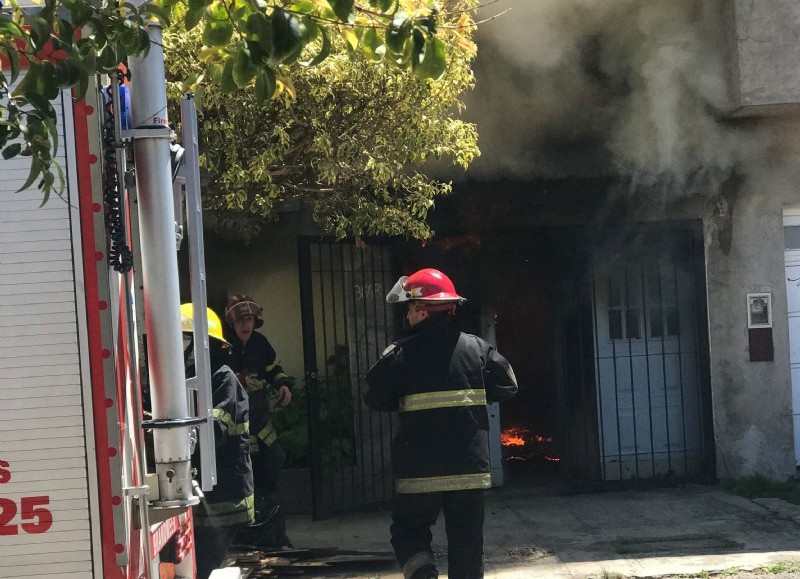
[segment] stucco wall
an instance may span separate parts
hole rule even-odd
[[[757,473],[782,481],[795,475],[787,306],[784,265],[783,209],[787,206],[800,206],[800,174],[796,151],[800,151],[794,123],[790,118],[760,121],[759,135],[773,144],[761,169],[750,174],[728,195],[730,213],[721,212],[715,195],[710,192],[719,185],[708,184],[708,191],[660,204],[644,191],[628,200],[628,222],[664,221],[702,218],[704,225],[712,415],[716,453],[716,472],[719,479],[739,478]],[[746,293],[772,292],[774,358],[773,362],[749,362]]]
[[[638,215],[626,203],[628,221],[703,218],[705,225],[712,399],[718,475],[724,479],[758,472],[782,479],[794,474],[782,216],[784,205],[800,203],[800,124],[785,117],[774,120],[755,119],[739,124],[717,116],[731,104],[717,93],[728,93],[717,47],[712,50],[703,41],[707,29],[694,26],[693,2],[656,3],[638,12],[639,20],[617,13],[631,7],[626,3],[598,3],[593,10],[568,10],[578,3],[551,1],[516,6],[513,17],[498,18],[481,27],[481,56],[476,66],[477,90],[468,98],[470,118],[478,124],[484,154],[466,175],[466,180],[502,184],[503,180],[516,179],[615,176],[617,167],[638,169],[651,188]],[[290,216],[267,227],[264,235],[248,247],[210,235],[207,241],[210,304],[218,308],[235,292],[248,292],[265,307],[265,330],[291,375],[303,377],[303,362],[296,236],[311,229],[298,216]],[[763,105],[800,101],[800,4],[795,0],[708,0],[726,10],[733,75],[739,104]],[[749,362],[745,294],[768,290],[773,294],[775,361]],[[746,178],[732,198],[733,214],[718,216],[714,178],[693,185],[692,179],[675,195],[672,176],[694,176],[697,166],[717,168],[722,176],[736,167]],[[566,217],[558,215],[548,199],[527,208],[539,225],[586,222],[607,211],[576,219],[577,208],[588,209],[575,203]],[[621,57],[628,58],[633,82],[598,86],[599,75],[586,75],[586,69],[604,71]],[[683,23],[694,41],[687,44],[684,34],[662,34],[662,21]],[[644,82],[653,70],[672,73],[664,87],[684,89],[674,91]],[[618,32],[624,36],[598,52],[592,43],[611,38]],[[533,26],[545,28],[553,22],[553,35],[536,35]],[[630,111],[651,112],[654,119],[639,119]],[[648,165],[652,151],[669,152]]]
[[[759,473],[778,479],[785,479],[795,474],[785,284],[784,279],[784,247],[781,200],[770,192],[750,189],[736,201],[732,218],[733,234],[729,252],[725,253],[719,243],[716,226],[706,219],[706,247],[712,399],[717,457],[717,474],[720,479],[735,478]],[[771,291],[773,298],[773,337],[775,353],[773,362],[749,362],[746,293]]]
[[[772,0],[765,2],[750,0],[730,0],[730,7],[727,14],[730,39],[733,89],[739,105],[746,108],[800,102],[800,44],[796,41],[800,35],[800,4],[795,0]]]
[[[228,297],[237,293],[247,293],[264,308],[264,326],[259,330],[266,335],[276,350],[285,370],[302,384],[304,374],[297,246],[297,235],[313,230],[301,216],[295,214],[286,216],[280,222],[268,224],[260,237],[247,246],[236,240],[223,238],[210,233],[206,234],[206,257],[209,304],[221,314]]]
[[[718,216],[706,216],[706,248],[712,391],[718,474],[721,478],[739,477],[758,472],[779,478],[796,475],[794,455],[788,325],[784,253],[783,208],[800,205],[800,141],[797,117],[783,117],[763,118],[750,126],[752,135],[762,144],[762,157],[755,159],[738,194],[733,196],[732,231],[729,252],[720,244],[717,232],[722,222]],[[774,362],[749,362],[746,304],[746,293],[771,291],[773,302],[773,336],[775,356]]]
[[[795,475],[786,295],[784,276],[784,246],[782,212],[785,205],[800,203],[800,179],[791,173],[790,155],[774,152],[778,165],[765,170],[763,175],[750,177],[736,194],[731,217],[732,233],[729,249],[720,243],[720,229],[726,219],[716,216],[712,200],[697,198],[666,206],[643,205],[642,210],[631,215],[631,221],[704,218],[705,238],[710,366],[714,433],[717,455],[717,476],[722,479],[737,478],[758,472],[780,480]],[[277,349],[287,371],[302,381],[303,361],[297,253],[297,235],[309,230],[300,220],[291,218],[267,227],[265,234],[249,246],[210,235],[207,239],[207,255],[209,303],[220,311],[227,296],[237,292],[248,293],[265,307],[265,333]],[[773,362],[749,362],[746,293],[769,291],[773,296],[773,336],[776,357]]]

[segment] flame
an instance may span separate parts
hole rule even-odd
[[[561,460],[557,454],[545,454],[551,450],[547,447],[554,442],[553,436],[542,434],[536,434],[527,428],[520,426],[513,426],[501,431],[501,445],[509,449],[503,453],[507,455],[503,460],[506,461],[526,461],[537,457],[551,463],[559,463]]]
[[[501,444],[508,447],[519,446],[525,446],[529,444],[536,444],[553,443],[554,439],[550,436],[539,434],[531,434],[530,430],[526,428],[518,426],[514,426],[501,431]]]
[[[504,446],[524,446],[525,442],[523,438],[518,436],[510,435],[505,435],[505,434],[501,436],[501,444]]]
[[[526,438],[529,434],[528,430],[523,428],[513,427],[501,432],[501,444],[504,446],[525,446],[526,442]]]

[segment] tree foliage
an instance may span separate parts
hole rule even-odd
[[[474,53],[467,33],[460,35],[461,42],[446,45],[441,76],[435,80],[380,57],[386,44],[375,44],[375,29],[365,29],[357,39],[364,49],[354,53],[348,31],[312,42],[299,57],[308,60],[323,49],[329,52],[327,59],[315,65],[290,69],[282,65],[275,68],[275,99],[265,102],[260,96],[258,82],[228,94],[225,85],[202,88],[200,121],[204,203],[220,227],[231,229],[246,238],[257,232],[261,224],[274,218],[282,204],[293,198],[312,203],[317,223],[338,236],[392,234],[427,239],[431,233],[424,220],[436,197],[450,192],[450,185],[425,176],[420,167],[430,159],[444,159],[465,168],[478,152],[476,127],[457,118],[463,107],[458,96],[472,85],[471,61]],[[173,102],[188,86],[179,80],[212,75],[216,62],[177,57],[167,59]],[[201,25],[186,33],[175,26],[164,39],[167,55],[195,54],[207,31]],[[466,14],[475,6],[471,0],[451,2],[450,13]]]
[[[61,89],[74,87],[78,99],[83,97],[94,74],[109,72],[128,57],[148,50],[151,43],[146,24],[157,19],[166,29],[177,20],[189,31],[199,26],[203,30],[196,52],[187,57],[200,59],[208,65],[206,79],[215,82],[226,92],[252,86],[260,99],[270,99],[279,88],[278,77],[287,75],[286,67],[296,63],[312,44],[317,48],[306,64],[319,64],[327,58],[337,36],[347,37],[353,51],[361,51],[425,78],[439,78],[444,72],[444,60],[447,43],[465,43],[472,23],[468,13],[445,12],[437,3],[418,0],[149,0],[137,5],[126,0],[40,0],[39,7],[21,9],[15,0],[10,0],[0,12],[0,59],[4,64],[0,77],[0,149],[5,159],[21,156],[31,157],[31,172],[24,189],[36,182],[46,197],[63,186],[63,178],[53,158],[57,145],[54,110],[51,103]]]

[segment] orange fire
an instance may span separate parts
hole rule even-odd
[[[529,434],[529,430],[522,428],[512,427],[501,432],[501,444],[504,446],[525,446],[526,442],[526,438]]]
[[[504,446],[524,446],[530,443],[542,444],[545,443],[553,443],[553,437],[539,434],[532,435],[529,429],[523,427],[516,426],[505,429],[501,433],[501,444]]]

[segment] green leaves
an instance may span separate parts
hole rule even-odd
[[[343,22],[350,24],[354,23],[354,7],[355,3],[354,0],[328,0],[328,1],[335,15]]]
[[[305,43],[307,30],[305,25],[297,16],[277,7],[273,12],[270,21],[270,53],[269,64],[291,63],[296,60]]]
[[[356,54],[360,50],[370,62],[378,63],[388,56],[394,65],[404,69],[413,69],[420,78],[440,79],[446,70],[446,43],[437,38],[442,9],[438,3],[415,0],[366,0],[366,4],[359,6],[359,0],[326,0],[325,4],[315,0],[290,0],[279,5],[271,5],[262,0],[189,0],[188,9],[183,13],[185,30],[190,30],[202,23],[202,60],[214,64],[211,73],[225,93],[244,88],[257,78],[259,83],[259,95],[274,94],[270,80],[277,77],[276,67],[298,63],[307,67],[319,65],[332,54],[331,31],[338,31],[347,41],[347,46]],[[360,10],[369,15],[359,21]]]
[[[237,87],[233,75],[234,61],[231,57],[225,64],[220,79],[220,88],[223,93],[229,93],[235,91]]]
[[[392,7],[395,3],[395,0],[370,0],[369,5],[377,9],[381,12],[388,12]]]
[[[184,26],[187,31],[191,30],[202,20],[206,10],[206,7],[211,4],[211,0],[189,0],[189,8],[185,15]]]
[[[261,102],[268,101],[274,95],[276,88],[276,79],[272,70],[268,68],[265,68],[258,71],[255,82],[254,93],[257,100]]]
[[[394,63],[401,67],[409,65],[419,77],[428,79],[437,80],[444,74],[447,64],[446,47],[443,41],[436,36],[437,28],[436,18],[431,14],[414,20],[402,13],[397,13],[386,31],[385,40],[386,51],[391,57]],[[365,51],[369,57],[376,59],[380,54],[381,47],[374,36],[368,33],[365,37]]]
[[[36,16],[30,19],[30,38],[33,48],[37,51],[42,50],[47,42],[50,41],[51,23],[41,16]]]
[[[147,16],[157,19],[163,26],[168,27],[170,26],[170,17],[168,11],[163,7],[153,3],[147,3],[142,8],[141,13]]]
[[[7,160],[19,156],[30,157],[31,163],[28,177],[20,191],[26,189],[39,180],[38,188],[43,191],[45,201],[55,186],[56,175],[59,179],[58,186],[60,191],[64,185],[63,173],[53,158],[58,149],[58,137],[55,120],[56,112],[51,102],[42,94],[22,91],[18,96],[10,96],[0,118],[0,145],[3,159]],[[49,63],[31,63],[31,67],[20,85],[25,85],[37,91],[46,77]],[[5,83],[5,77],[0,74],[0,82]]]
[[[331,51],[331,43],[327,31],[323,28],[319,28],[319,35],[321,38],[321,46],[320,50],[315,57],[308,61],[300,63],[304,66],[311,67],[318,65],[330,55]]]
[[[54,99],[58,96],[59,90],[56,80],[56,73],[55,68],[50,62],[34,62],[29,64],[29,68],[23,79],[12,93],[12,97],[29,99],[43,96],[48,100]]]
[[[416,54],[413,69],[416,74],[422,78],[432,79],[437,80],[443,76],[446,70],[446,51],[444,43],[439,39],[435,37],[429,37],[423,44],[420,50]]]
[[[117,55],[116,46],[108,44],[102,48],[97,56],[96,64],[100,71],[108,73],[113,71],[117,68],[119,61]]]
[[[234,53],[231,58],[233,64],[231,73],[233,81],[238,88],[245,88],[255,76],[259,70],[251,60],[249,51],[243,47],[239,47]]]
[[[377,30],[373,29],[369,29],[365,34],[362,41],[365,54],[371,62],[379,62],[385,57],[386,51],[386,46],[383,38],[379,35]]]
[[[70,46],[74,41],[74,27],[67,19],[59,19],[54,24],[54,30],[58,37],[59,43],[66,46]]]
[[[69,12],[70,16],[69,20],[75,28],[79,28],[87,24],[97,16],[91,4],[82,0],[63,0],[62,4]]]
[[[445,79],[452,54],[464,55],[471,44],[472,19],[467,14],[476,6],[476,0],[442,0],[442,6],[432,0],[205,0],[146,0],[138,6],[130,0],[41,0],[38,10],[26,11],[10,0],[11,10],[0,13],[0,56],[8,66],[0,75],[0,151],[6,159],[24,155],[32,160],[28,186],[36,182],[46,197],[63,181],[54,158],[58,145],[54,110],[50,102],[63,90],[74,89],[77,100],[85,96],[91,77],[115,70],[121,61],[148,52],[151,42],[146,25],[151,20],[158,21],[167,33],[179,23],[186,31],[195,31],[200,44],[195,53],[185,52],[179,56],[196,65],[188,72],[193,90],[203,93],[200,78],[212,79],[223,93],[248,90],[259,103],[275,99],[287,106],[298,99],[293,80],[298,70],[310,70],[330,61],[331,55],[347,53],[354,62],[368,62],[377,67],[392,66],[403,72],[413,71],[418,79]],[[298,62],[302,67],[288,68]]]
[[[51,101],[59,97],[61,90],[74,88],[77,99],[83,98],[91,78],[97,74],[114,70],[124,58],[149,50],[150,39],[145,27],[147,18],[156,18],[166,25],[169,21],[168,12],[161,4],[146,3],[140,10],[125,0],[118,3],[97,3],[84,0],[44,0],[39,10],[26,13],[12,1],[13,11],[0,13],[0,53],[9,63],[10,75],[0,74],[0,108],[0,144],[4,160],[20,156],[30,158],[30,172],[22,189],[35,185],[42,191],[45,202],[52,192],[60,192],[64,185],[64,174],[55,159],[58,149],[57,115]],[[82,39],[75,32],[77,27],[85,27]],[[11,92],[11,84],[17,81],[16,87]]]
[[[10,145],[3,149],[2,155],[3,159],[7,160],[12,158],[16,156],[21,152],[22,148],[22,143],[14,143]]]
[[[204,14],[205,28],[203,34],[203,43],[208,46],[214,46],[219,47],[227,45],[231,39],[233,34],[233,26],[229,16],[228,11],[224,4],[220,2],[215,2]]]
[[[461,93],[472,85],[471,53],[449,42],[446,16],[433,17],[426,3],[416,11],[374,17],[375,26],[331,26],[314,19],[313,13],[336,17],[327,2],[284,3],[283,22],[291,15],[306,27],[298,39],[303,48],[297,68],[272,63],[282,56],[274,50],[273,13],[269,7],[248,13],[226,47],[203,47],[200,27],[188,34],[172,30],[166,36],[171,51],[187,54],[203,53],[199,64],[179,58],[169,62],[172,94],[178,96],[182,78],[202,71],[221,79],[224,90],[236,92],[233,99],[216,84],[206,85],[200,122],[205,209],[210,222],[244,238],[255,236],[259,227],[277,218],[284,201],[299,200],[314,207],[316,221],[327,231],[339,236],[393,234],[425,239],[432,234],[424,221],[436,199],[450,191],[449,186],[421,174],[428,158],[441,158],[457,167],[466,167],[478,153],[476,129],[458,118]],[[253,70],[244,66],[248,56],[258,70],[246,86],[241,86]],[[392,23],[394,51],[387,44],[387,26]],[[360,9],[378,11],[356,0]],[[365,23],[356,9],[356,23]]]
[[[412,23],[406,15],[402,13],[398,13],[393,19],[386,31],[385,39],[387,48],[393,56],[401,58],[397,63],[401,63],[406,51],[405,47],[410,39],[412,28]]]

